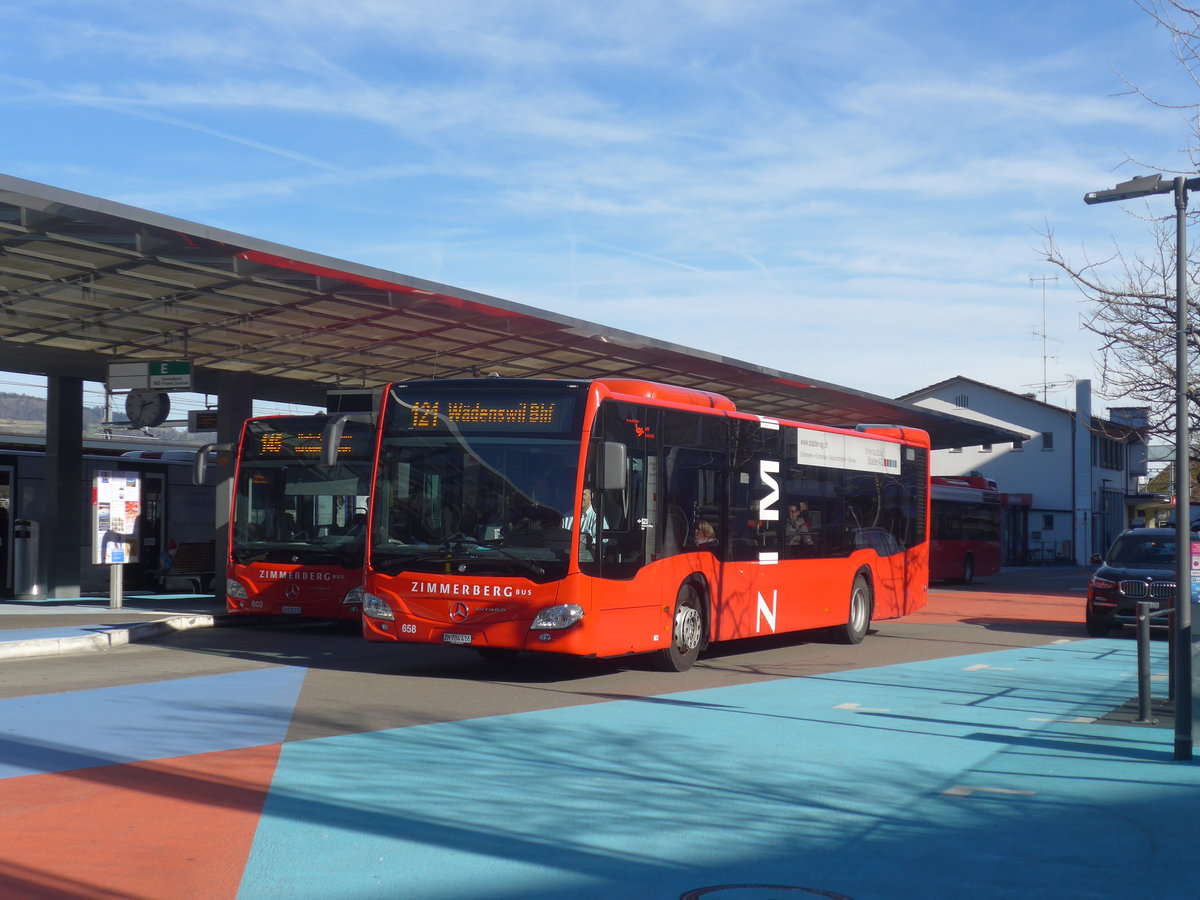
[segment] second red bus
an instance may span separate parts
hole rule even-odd
[[[265,416],[246,419],[238,445],[226,577],[227,610],[232,613],[304,617],[358,619],[361,608],[361,580],[375,429],[362,420],[343,421],[334,463],[323,462],[321,453],[324,429],[336,413],[299,416]]]
[[[978,576],[997,574],[1001,566],[1001,498],[996,482],[979,476],[932,476],[931,481],[930,575],[931,579],[953,581],[969,584]]]

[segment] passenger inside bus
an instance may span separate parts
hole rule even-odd
[[[710,522],[705,519],[701,519],[697,521],[693,534],[693,542],[697,549],[708,550],[715,550],[717,546],[717,539],[714,528]]]
[[[788,518],[785,524],[787,545],[793,548],[804,546],[811,546],[813,542],[811,531],[811,517],[807,503],[802,501],[788,505]]]

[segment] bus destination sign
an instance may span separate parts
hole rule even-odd
[[[322,431],[318,428],[297,428],[293,430],[283,426],[274,426],[267,421],[249,422],[243,458],[263,460],[268,459],[319,459],[322,451]],[[373,448],[368,435],[348,426],[341,436],[337,454],[343,458],[367,459]]]
[[[402,407],[408,411],[405,417],[397,419],[397,424],[415,431],[457,429],[465,431],[517,431],[562,432],[571,428],[577,399],[569,395],[550,395],[532,398],[524,394],[519,399],[501,394],[481,397],[456,394],[452,396],[412,400],[402,398]]]

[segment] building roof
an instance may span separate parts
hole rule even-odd
[[[952,385],[964,385],[982,388],[1039,407],[1071,417],[1076,416],[1076,411],[1042,401],[1032,394],[1020,394],[964,376],[958,375],[901,396],[899,400],[926,406],[924,398],[929,398],[940,390]],[[1146,441],[1146,428],[1091,414],[1087,426],[1091,432],[1120,441]],[[1023,426],[975,413],[968,409],[953,409],[954,414],[1023,433],[1028,437],[1035,436]],[[941,400],[937,407],[947,412],[951,411],[950,405]]]
[[[326,390],[337,387],[376,387],[392,380],[455,377],[495,371],[505,376],[589,378],[603,375],[653,380],[722,393],[748,412],[838,426],[883,422],[929,430],[937,448],[1021,439],[994,426],[845,387],[565,316],[460,288],[327,257],[93,197],[0,174],[0,350],[5,370],[75,377],[104,383],[109,362],[192,360],[194,390],[216,394],[220,372],[243,373],[256,399],[323,405]]]

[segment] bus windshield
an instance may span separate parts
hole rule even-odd
[[[546,397],[506,397],[503,391],[479,391],[466,397],[461,390],[423,386],[418,397],[394,388],[381,444],[375,487],[375,513],[371,552],[371,567],[383,573],[452,571],[473,574],[519,575],[542,583],[566,575],[580,444],[575,395],[547,388]]]
[[[357,567],[361,562],[364,545],[372,451],[369,426],[349,422],[342,439],[337,464],[328,468],[320,463],[321,432],[326,416],[308,417],[271,417],[247,421],[237,481],[233,525],[233,561],[237,563],[266,562],[291,562],[312,565],[333,564]]]

